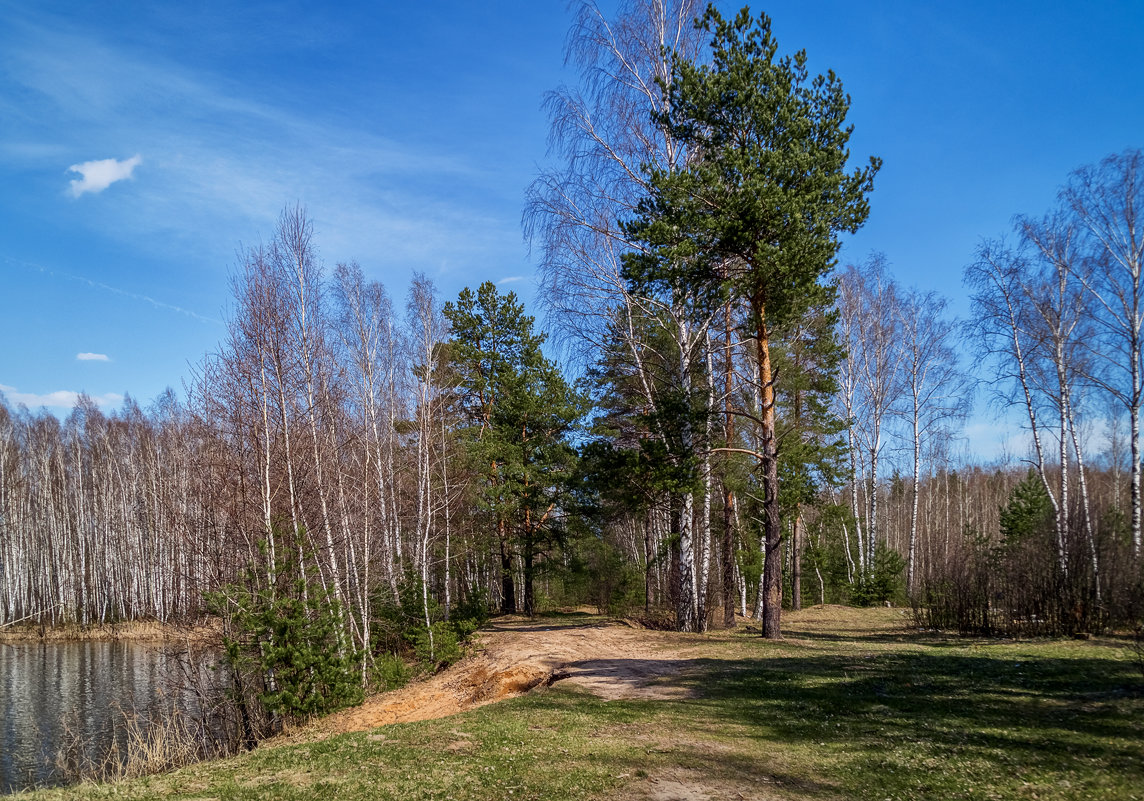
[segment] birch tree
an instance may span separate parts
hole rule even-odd
[[[1140,412],[1144,397],[1144,209],[1144,152],[1137,149],[1109,156],[1098,164],[1076,170],[1061,195],[1080,224],[1084,254],[1091,264],[1081,277],[1091,298],[1088,311],[1100,334],[1095,341],[1100,345],[1089,350],[1102,369],[1093,371],[1092,379],[1128,410],[1129,422],[1131,534],[1134,556],[1141,558],[1141,489]]]
[[[854,383],[849,389],[852,398],[853,436],[862,447],[869,472],[864,478],[866,486],[865,531],[865,553],[862,562],[867,570],[872,570],[879,537],[879,462],[887,440],[886,425],[902,391],[903,363],[899,288],[886,271],[885,256],[875,253],[862,267],[849,266],[842,274],[839,281],[841,298],[840,305],[856,317],[857,325],[848,331],[848,373],[852,374]],[[855,318],[847,316],[847,323]]]
[[[1078,362],[1082,317],[1080,313],[1081,283],[1075,275],[1074,229],[1066,220],[1051,217],[1038,221],[1023,219],[1018,222],[1024,246],[1016,251],[998,243],[985,243],[979,250],[978,260],[966,270],[966,279],[973,292],[975,338],[983,355],[994,356],[997,380],[1017,393],[998,395],[1007,403],[1018,403],[1024,409],[1032,441],[1036,469],[1053,510],[1058,569],[1067,576],[1070,559],[1071,494],[1073,489],[1072,466],[1081,455],[1072,394],[1080,373]],[[1055,465],[1046,454],[1046,434],[1057,444]],[[1091,514],[1083,509],[1085,529],[1091,533]],[[1055,416],[1055,427],[1046,426],[1044,416]],[[1082,483],[1082,497],[1087,507],[1087,491]],[[1055,482],[1050,468],[1056,468]]]
[[[425,625],[432,645],[432,633],[429,602],[430,564],[430,539],[439,510],[447,503],[447,496],[434,480],[435,473],[440,475],[441,467],[436,461],[439,451],[436,445],[442,393],[438,385],[440,349],[447,336],[447,326],[432,282],[418,273],[413,279],[407,305],[416,393],[415,397],[417,505],[415,551],[415,563],[419,569]]]
[[[912,594],[917,588],[917,573],[922,456],[931,438],[966,415],[972,383],[960,370],[958,356],[954,346],[958,324],[946,316],[947,301],[933,292],[923,293],[915,290],[907,294],[898,305],[898,329],[901,333],[902,375],[906,401],[898,411],[908,426],[912,455],[912,477],[909,532],[907,551],[907,590]]]
[[[612,21],[591,1],[579,5],[566,56],[581,72],[581,88],[558,88],[545,99],[552,122],[551,143],[563,159],[558,168],[542,173],[529,188],[525,217],[526,236],[541,249],[543,295],[551,320],[564,341],[587,362],[605,349],[608,336],[620,331],[637,371],[647,371],[645,350],[650,345],[636,338],[649,320],[669,335],[679,393],[690,396],[696,365],[701,363],[712,311],[695,312],[694,293],[668,290],[656,296],[632,285],[624,271],[624,255],[639,245],[620,224],[649,192],[648,164],[671,173],[688,161],[690,151],[655,117],[667,107],[663,87],[670,82],[672,54],[695,59],[706,34],[692,23],[701,4],[692,0],[636,0],[623,4]],[[695,499],[690,491],[678,499],[677,535],[680,539],[679,627],[690,630],[700,625],[693,534]],[[654,409],[663,397],[653,390],[654,378],[645,372],[641,381],[647,403]],[[689,457],[699,439],[687,426],[681,431]],[[624,315],[625,325],[611,325],[616,308]],[[653,432],[666,444],[665,431]]]

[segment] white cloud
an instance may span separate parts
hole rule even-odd
[[[41,394],[19,392],[16,388],[0,384],[0,390],[12,405],[24,405],[31,409],[37,409],[41,407],[70,409],[74,407],[81,393],[68,390],[62,390]],[[123,401],[123,396],[115,393],[106,393],[98,396],[89,396],[96,405],[104,409],[110,409],[119,406]]]
[[[112,360],[105,354],[85,352],[76,353],[76,359],[80,361],[95,361],[108,362]]]
[[[973,460],[1009,464],[1026,461],[1032,450],[1033,440],[1021,418],[1009,409],[992,418],[980,417],[968,421],[962,433],[968,452]]]
[[[497,286],[521,281],[526,278],[523,276],[509,276],[500,279],[496,282]]]
[[[111,184],[121,180],[130,179],[134,170],[142,161],[141,155],[137,154],[121,162],[113,158],[86,162],[69,167],[68,172],[79,173],[83,178],[70,180],[70,194],[76,198],[87,192],[98,193],[108,188]]]

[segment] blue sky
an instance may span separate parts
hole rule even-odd
[[[0,368],[0,386],[12,402],[66,404],[80,390],[112,407],[127,392],[146,405],[168,385],[180,390],[190,368],[221,339],[236,250],[268,237],[283,205],[301,200],[314,220],[321,256],[329,264],[353,258],[400,299],[414,270],[432,277],[445,297],[483,280],[502,281],[530,301],[534,270],[519,229],[523,191],[546,158],[547,122],[540,106],[544,91],[577,77],[563,68],[563,45],[572,14],[561,0],[507,3],[425,2],[418,4],[0,2]],[[1144,3],[923,2],[800,2],[767,9],[782,50],[807,49],[812,70],[835,69],[852,98],[853,155],[883,157],[867,226],[844,244],[843,261],[883,251],[901,282],[941,292],[964,314],[960,275],[980,239],[1005,233],[1014,214],[1045,212],[1069,170],[1125,148],[1144,146],[1144,62],[1140,57]]]

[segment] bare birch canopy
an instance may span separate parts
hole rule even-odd
[[[696,632],[754,615],[766,636],[778,637],[783,604],[911,602],[933,625],[980,632],[1081,632],[1128,624],[1144,613],[1140,431],[1144,386],[1144,174],[1140,150],[1129,149],[1071,173],[1047,213],[1018,216],[1009,240],[984,239],[966,271],[972,314],[965,324],[951,317],[952,300],[901,282],[887,256],[836,266],[841,237],[865,223],[877,161],[850,165],[850,100],[834,73],[813,76],[803,51],[781,54],[767,16],[725,18],[688,0],[625,0],[612,17],[590,0],[577,4],[566,56],[578,79],[547,94],[553,161],[528,187],[523,226],[540,266],[542,310],[566,357],[561,365],[522,302],[488,281],[448,302],[424,273],[387,291],[372,264],[326,264],[311,214],[297,203],[285,205],[266,243],[240,251],[230,277],[231,302],[220,343],[197,363],[183,402],[171,390],[145,409],[129,398],[111,412],[84,394],[65,418],[0,400],[0,624],[97,624],[130,619],[184,620],[256,599],[271,611],[284,596],[337,631],[323,642],[365,687],[383,659],[427,649],[429,663],[457,616],[591,605]],[[1009,452],[985,465],[963,452],[966,411],[979,381],[991,390],[998,414],[987,424]]]

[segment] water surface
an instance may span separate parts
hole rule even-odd
[[[62,753],[81,760],[102,759],[117,744],[122,752],[126,737],[124,713],[138,713],[145,720],[170,707],[172,700],[184,709],[192,700],[183,687],[186,663],[174,649],[150,643],[105,641],[99,642],[38,642],[0,643],[0,794],[28,787],[62,783],[68,778],[55,768]],[[196,665],[201,672],[204,660],[198,659]]]

